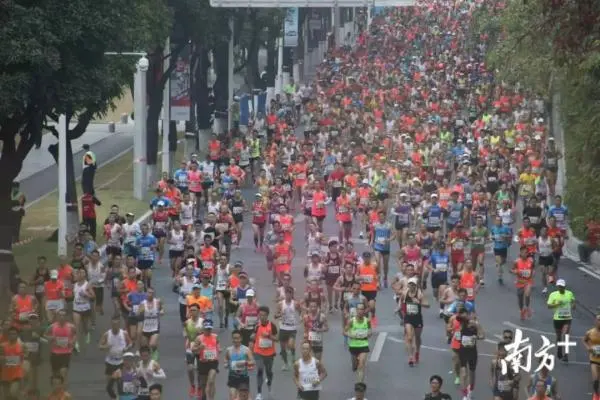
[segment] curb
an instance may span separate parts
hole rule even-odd
[[[29,237],[29,238],[24,239],[14,243],[12,243],[12,246],[15,247],[25,245],[33,241],[33,237]]]

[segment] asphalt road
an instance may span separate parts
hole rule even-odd
[[[423,348],[419,367],[409,368],[402,340],[403,330],[393,312],[395,306],[390,288],[380,293],[378,300],[379,327],[371,342],[371,354],[367,372],[368,398],[388,398],[393,393],[401,393],[403,398],[420,399],[428,386],[428,377],[435,373],[447,378],[445,389],[456,398],[460,398],[452,383],[450,356],[445,341],[442,322],[437,316],[437,307],[424,311]],[[520,326],[536,346],[541,342],[540,333],[552,338],[551,312],[545,307],[545,299],[539,286],[535,288],[533,299],[534,318],[523,323],[519,319],[515,291],[509,278],[506,286],[500,287],[493,281],[493,274],[488,274],[487,284],[477,299],[477,307],[486,335],[486,341],[480,343],[480,363],[477,376],[479,382],[475,392],[476,399],[488,398],[490,391],[487,386],[490,355],[495,349],[496,335],[500,335],[503,329]],[[168,376],[165,386],[165,398],[186,398],[188,386],[184,358],[183,340],[179,322],[177,296],[172,293],[170,275],[166,264],[156,270],[154,282],[158,294],[166,304],[166,313],[161,322],[160,361]],[[349,356],[343,345],[340,315],[329,315],[331,331],[325,335],[325,364],[330,375],[324,383],[323,399],[345,399],[351,396],[354,377],[350,369]],[[561,263],[559,274],[574,292],[581,307],[576,311],[573,333],[579,339],[592,324],[593,319],[589,310],[594,310],[598,302],[595,294],[599,283],[597,279],[581,271],[579,264],[565,258]],[[93,344],[82,348],[82,352],[74,358],[70,382],[70,389],[75,398],[104,398],[103,355]],[[556,365],[556,375],[559,379],[562,397],[568,399],[583,398],[590,392],[586,357],[579,344],[568,366]],[[263,256],[253,252],[250,226],[246,225],[242,247],[234,252],[231,258],[244,260],[248,272],[256,281],[259,301],[272,305],[273,289]],[[21,184],[32,200],[55,189],[56,168],[51,167],[29,178]],[[131,135],[110,137],[93,145],[100,165],[131,145]],[[276,360],[273,396],[277,399],[291,399],[295,395],[291,372],[281,372],[281,360]],[[298,290],[303,288],[302,268],[306,262],[302,216],[294,240],[299,256],[294,260],[293,279]],[[226,369],[219,374],[217,387],[218,399],[226,399]],[[93,335],[94,343],[108,327],[108,315],[99,321],[97,330]],[[326,233],[336,236],[336,227],[330,214],[325,224]],[[229,332],[223,332],[220,337],[224,345],[229,345]],[[243,192],[248,201],[254,196],[252,190],[248,189]],[[493,258],[488,254],[485,264],[493,266]],[[356,238],[357,247],[359,251],[365,246]],[[254,393],[256,383],[253,377],[251,384]],[[80,165],[76,164],[76,174],[80,174]],[[111,309],[107,299],[105,307]],[[82,154],[75,154],[77,161]]]
[[[368,398],[389,398],[394,393],[402,394],[402,398],[420,399],[428,388],[428,377],[434,373],[446,378],[445,389],[456,398],[461,398],[452,383],[450,355],[445,340],[442,321],[438,318],[436,306],[424,312],[423,348],[421,354],[421,363],[415,368],[409,368],[402,340],[403,330],[393,312],[395,306],[390,288],[381,292],[378,298],[379,327],[371,342],[372,351],[367,371]],[[475,399],[489,398],[490,390],[487,385],[490,356],[495,350],[495,342],[503,329],[521,327],[537,348],[541,342],[540,333],[552,338],[551,312],[545,307],[545,299],[539,286],[535,288],[533,298],[534,317],[525,323],[519,320],[515,290],[509,278],[505,287],[500,287],[493,281],[494,273],[488,273],[487,284],[477,298],[477,309],[486,333],[486,341],[479,343],[480,354]],[[583,399],[590,391],[587,362],[579,339],[592,324],[593,318],[588,310],[594,310],[598,302],[595,293],[599,283],[597,279],[581,271],[578,264],[566,259],[561,262],[559,275],[567,280],[568,285],[575,293],[581,306],[575,313],[573,332],[579,345],[571,356],[571,365],[557,364],[556,372],[564,399]],[[177,296],[172,293],[170,275],[167,265],[161,265],[155,272],[154,284],[166,307],[166,313],[161,322],[160,361],[168,376],[165,386],[165,398],[186,398],[188,385],[184,360],[183,340],[179,322]],[[351,397],[354,378],[341,334],[340,315],[329,315],[331,331],[325,335],[325,365],[329,373],[323,389],[322,399],[345,399]],[[99,320],[91,345],[83,347],[81,353],[74,358],[71,370],[70,389],[75,398],[105,398],[103,370],[103,355],[94,344],[108,327],[109,323],[107,316]],[[243,259],[248,272],[256,281],[258,299],[272,306],[273,290],[270,273],[266,269],[264,256],[254,253],[250,228],[247,223],[241,248],[233,252],[232,260]],[[57,174],[54,166],[27,179],[22,185],[32,199],[56,188],[52,180]],[[100,165],[131,144],[131,136],[111,136],[93,146]],[[302,269],[306,261],[302,217],[298,217],[298,231],[293,240],[299,253],[293,264],[293,280],[297,289],[304,289]],[[277,358],[273,388],[274,399],[291,399],[295,397],[295,389],[290,372],[281,372],[281,361]],[[222,369],[217,382],[217,399],[226,399],[226,370]],[[330,214],[325,224],[326,233],[336,236],[336,227]],[[220,334],[223,345],[229,345],[229,333],[224,331]],[[249,200],[253,197],[253,191],[246,188],[243,195]],[[493,266],[493,258],[488,254],[485,265]],[[365,243],[355,238],[359,252]],[[253,377],[251,382],[253,395],[257,384]],[[80,175],[80,166],[76,163],[76,172]],[[106,299],[105,308],[112,308]]]
[[[423,348],[421,354],[421,363],[415,368],[409,368],[402,340],[403,331],[393,312],[395,306],[390,288],[381,292],[378,298],[379,326],[371,341],[371,353],[367,373],[368,397],[378,399],[390,399],[393,393],[400,393],[403,398],[420,399],[428,388],[428,377],[435,373],[447,378],[445,389],[456,398],[461,398],[452,383],[450,355],[445,339],[442,321],[437,317],[437,306],[424,312]],[[489,398],[490,390],[487,385],[490,356],[494,353],[497,339],[503,329],[521,327],[537,349],[541,342],[540,333],[552,338],[551,312],[545,307],[545,300],[537,286],[533,299],[534,318],[523,323],[519,319],[515,290],[509,278],[505,287],[499,287],[492,279],[488,279],[487,284],[477,298],[477,309],[486,333],[486,341],[479,343],[478,385],[473,396],[479,399]],[[188,386],[181,329],[179,324],[177,296],[171,292],[170,274],[166,265],[161,265],[155,272],[154,286],[166,305],[166,314],[161,320],[160,361],[166,372],[165,398],[186,398]],[[331,329],[325,336],[325,365],[329,372],[322,394],[323,399],[345,399],[351,397],[354,378],[350,368],[349,356],[342,343],[340,315],[329,315]],[[580,338],[591,325],[592,319],[588,313],[576,311],[573,331],[579,346],[571,355],[571,365],[557,365],[555,374],[558,378],[563,399],[582,399],[590,392],[586,357],[579,342]],[[71,372],[70,389],[75,398],[104,398],[103,355],[94,344],[82,348],[82,353],[75,358]],[[255,279],[259,302],[272,306],[273,286],[262,255],[256,254],[252,249],[250,226],[245,227],[245,238],[240,249],[233,252],[232,260],[244,260],[247,272]],[[295,395],[291,372],[282,372],[280,359],[276,359],[273,399],[293,399]],[[293,280],[297,289],[303,289],[302,267],[306,263],[302,216],[300,216],[294,242],[299,254],[293,264]],[[227,399],[226,384],[227,371],[222,369],[217,381],[217,399]],[[95,342],[108,326],[108,318],[104,317],[93,337]],[[326,234],[336,235],[336,226],[330,216],[325,225]],[[584,280],[575,271],[573,281],[566,274],[569,284],[580,284]],[[228,332],[220,332],[221,341],[225,346],[230,344]],[[488,254],[485,264],[493,266],[493,259]],[[256,387],[254,376],[251,382],[253,394]],[[253,192],[245,189],[245,197],[249,198]],[[358,250],[365,246],[356,239]],[[569,269],[569,265],[562,265],[563,270]]]

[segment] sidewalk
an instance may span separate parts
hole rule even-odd
[[[600,252],[593,252],[590,258],[590,263],[581,263],[579,260],[578,246],[583,242],[575,237],[569,227],[568,233],[570,239],[566,241],[564,249],[566,257],[589,268],[592,272],[598,275],[597,278],[600,279]],[[555,94],[552,104],[552,122],[553,130],[552,134],[555,139],[557,147],[564,156],[565,152],[564,130],[563,130],[560,112],[560,96]],[[556,193],[563,195],[565,191],[566,171],[566,164],[563,156],[558,162],[558,172],[556,188]]]

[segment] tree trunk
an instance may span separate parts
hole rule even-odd
[[[158,48],[153,54],[149,56],[150,62],[149,69],[147,75],[147,100],[148,104],[147,113],[147,130],[146,134],[147,146],[146,152],[147,166],[147,182],[152,186],[157,179],[157,168],[159,145],[159,130],[158,123],[160,116],[162,106],[163,94],[163,90],[166,80],[163,81],[164,76],[163,69],[163,48]]]
[[[266,83],[267,87],[274,87],[277,70],[277,58],[278,54],[277,43],[277,39],[280,34],[280,30],[276,30],[275,32],[269,31],[268,35],[267,44],[267,52],[266,79]]]
[[[16,223],[17,214],[12,211],[13,202],[11,200],[11,190],[12,178],[0,173],[0,305],[0,319],[6,318],[8,311],[8,304],[10,304],[11,294],[14,289],[14,281],[18,276],[18,269],[12,251],[13,230]]]
[[[247,85],[252,89],[257,88],[260,79],[259,62],[259,58],[258,56],[260,48],[260,28],[257,23],[256,10],[252,10],[251,19],[252,17],[252,36],[246,56],[246,69],[245,80]]]
[[[229,56],[228,51],[228,42],[221,42],[214,47],[213,51],[213,55],[215,66],[215,73],[217,77],[213,87],[215,99],[215,122],[218,127],[216,130],[218,134],[220,134],[227,131],[227,116],[229,106],[228,102],[228,60]]]
[[[211,128],[211,116],[214,111],[210,106],[209,101],[208,74],[210,66],[208,50],[205,46],[200,46],[198,50],[199,54],[199,62],[195,77],[195,86],[194,90],[196,101],[196,113],[199,133],[197,131],[196,140],[196,151],[206,151],[208,141],[212,132]]]
[[[66,146],[67,150],[66,158],[67,176],[67,192],[65,192],[67,208],[67,235],[71,241],[71,238],[76,238],[79,228],[79,223],[78,202],[76,182],[74,168],[74,160],[72,148],[72,141],[68,138]],[[58,166],[58,144],[53,144],[48,147],[48,149]],[[50,237],[50,241],[58,240],[58,229]]]

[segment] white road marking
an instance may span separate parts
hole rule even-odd
[[[592,277],[596,279],[600,280],[600,275],[592,271],[585,267],[578,267],[579,270]]]
[[[378,336],[375,343],[373,350],[371,353],[369,361],[372,362],[378,362],[382,352],[386,339],[388,335],[386,332],[381,332]]]
[[[423,345],[421,345],[421,348],[438,352],[442,352],[446,353],[449,352],[449,349]],[[405,343],[402,339],[397,338],[393,336],[389,336],[387,339],[394,342],[401,344]],[[589,364],[588,362],[570,361],[569,361],[568,365],[581,365],[588,366]],[[488,357],[492,358],[497,356],[496,355],[484,353],[479,352],[478,355],[481,356]]]
[[[498,341],[490,339],[487,339],[487,338],[483,340],[484,342],[492,344],[498,344]]]
[[[546,336],[553,336],[556,334],[553,332],[549,332],[526,327],[520,326],[511,322],[505,321],[504,320],[503,325],[510,327],[514,329],[519,329],[523,331],[526,331]],[[570,339],[583,339],[583,337],[581,336],[570,335]]]
[[[492,335],[499,340],[502,341],[503,339],[502,335],[496,334]]]

